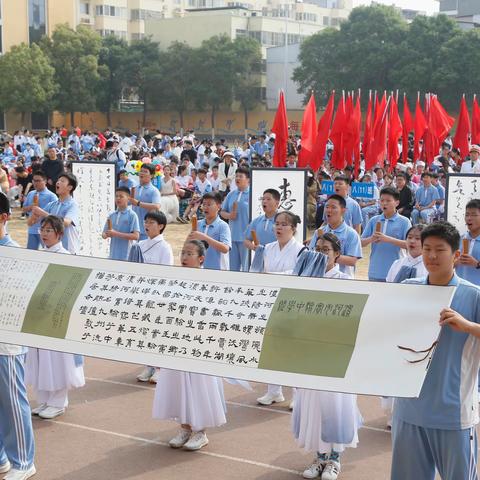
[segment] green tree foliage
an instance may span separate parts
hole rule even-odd
[[[48,58],[37,44],[28,45],[22,44],[12,48],[9,52],[0,57],[0,69],[3,73],[0,77],[0,105],[3,110],[13,110],[22,114],[22,123],[25,123],[25,112],[46,112],[51,110],[53,97],[57,90],[54,78],[55,72]]]
[[[86,27],[80,26],[76,31],[71,29],[66,25],[60,25],[55,30],[50,38],[44,37],[41,42],[41,47],[48,56],[55,70],[55,81],[58,85],[58,89],[54,98],[54,107],[62,112],[70,112],[72,124],[74,112],[87,112],[96,110],[96,97],[95,92],[99,81],[98,64],[98,57],[101,46],[101,39],[99,35]]]

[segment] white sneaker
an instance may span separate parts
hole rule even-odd
[[[140,374],[136,377],[138,381],[143,382],[149,382],[151,377],[154,375],[155,371],[154,367],[146,366]]]
[[[40,412],[44,410],[47,406],[47,404],[46,403],[42,403],[37,407],[31,410],[31,414],[34,415],[39,415]]]
[[[154,373],[150,378],[148,383],[155,384],[157,383],[160,372],[160,371],[161,370],[156,368]]]
[[[321,480],[335,480],[337,479],[340,472],[340,463],[336,461],[330,460],[329,459],[325,466],[321,477]]]
[[[319,477],[324,469],[325,463],[326,462],[320,461],[317,457],[313,462],[308,468],[304,470],[303,474],[303,478],[309,479],[313,479]]]
[[[192,434],[189,440],[183,445],[183,449],[187,450],[192,451],[198,450],[207,445],[208,445],[209,442],[205,432],[201,431]]]
[[[280,403],[285,401],[284,397],[282,394],[276,395],[271,394],[267,392],[264,396],[257,398],[257,401],[259,404],[267,406],[272,404],[273,403]]]
[[[33,465],[27,470],[23,470],[11,469],[4,478],[4,480],[26,480],[36,474],[36,470],[34,465]]]
[[[187,429],[181,428],[177,435],[169,441],[169,446],[172,448],[180,448],[184,446],[188,441],[192,435],[192,431]]]
[[[11,469],[11,465],[9,461],[7,459],[6,463],[2,464],[0,464],[0,474],[6,473]]]
[[[46,407],[46,408],[39,412],[38,416],[41,418],[46,419],[52,419],[64,414],[65,412],[65,408],[61,408],[49,406]]]

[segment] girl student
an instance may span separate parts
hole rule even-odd
[[[34,348],[29,348],[26,363],[26,383],[33,387],[39,405],[32,410],[32,414],[44,419],[51,419],[64,414],[68,404],[68,391],[73,388],[78,388],[85,385],[83,366],[83,358],[77,355]],[[41,219],[39,234],[45,251],[64,254],[71,253],[62,245],[62,239],[64,232],[64,219],[53,215],[49,215]]]
[[[209,443],[205,430],[209,428],[218,427],[226,423],[226,407],[222,379],[217,377],[162,368],[158,375],[153,407],[153,417],[159,419],[171,419],[180,424],[180,428],[176,436],[171,439],[169,443],[170,447],[193,451],[201,449]],[[182,267],[202,268],[206,254],[205,242],[197,240],[187,239],[183,246],[180,257]]]
[[[292,429],[299,446],[316,453],[313,463],[303,471],[303,477],[309,479],[320,477],[323,480],[336,480],[341,470],[340,455],[348,447],[355,448],[358,442],[358,430],[362,423],[362,419],[357,406],[357,395],[302,389],[297,389],[292,416]],[[341,254],[341,242],[333,233],[326,233],[319,236],[314,249],[328,257],[324,278],[343,279],[352,279],[351,275],[341,272],[336,261]]]

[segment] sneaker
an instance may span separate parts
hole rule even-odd
[[[182,221],[182,217],[178,216],[177,215],[176,220],[178,223],[183,223]]]
[[[192,434],[189,440],[183,445],[183,449],[187,450],[192,451],[198,450],[207,445],[208,445],[209,442],[205,432],[201,431]]]
[[[34,465],[33,465],[27,470],[23,470],[11,469],[4,478],[4,480],[26,480],[36,474],[36,470]]]
[[[65,408],[61,408],[49,406],[46,407],[46,408],[39,412],[38,416],[41,418],[46,419],[52,419],[64,414],[65,412]]]
[[[156,368],[154,373],[150,378],[148,383],[155,384],[157,383],[160,372],[160,371],[161,370]]]
[[[280,403],[285,401],[284,397],[282,394],[278,395],[274,395],[267,392],[264,396],[257,398],[257,402],[262,405],[268,406],[274,403]]]
[[[304,470],[303,474],[303,478],[309,479],[313,479],[319,477],[324,469],[325,463],[326,462],[320,461],[317,457],[313,462],[308,468]]]
[[[46,403],[42,403],[37,407],[31,410],[31,414],[34,415],[39,415],[40,412],[44,410],[47,406],[47,404]]]
[[[328,461],[325,466],[323,472],[321,476],[321,480],[335,480],[337,479],[340,472],[340,463],[336,461],[332,460],[328,460]]]
[[[172,448],[180,448],[184,446],[188,441],[192,435],[192,431],[187,429],[181,428],[177,435],[169,441],[169,446]]]
[[[151,377],[153,376],[155,372],[155,368],[154,367],[146,366],[140,374],[136,377],[138,381],[143,382],[149,382]]]
[[[6,473],[11,469],[11,465],[9,461],[7,460],[5,463],[1,464],[0,465],[0,474]]]

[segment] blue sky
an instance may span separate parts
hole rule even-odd
[[[400,7],[426,11],[428,13],[433,13],[439,11],[439,2],[432,0],[375,0],[379,3],[390,5],[394,4]],[[354,0],[354,6],[363,5],[367,5],[372,2],[369,0]]]

